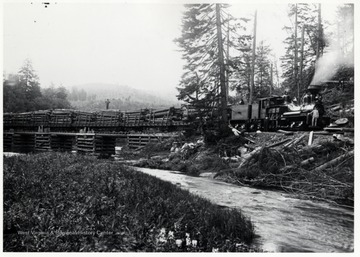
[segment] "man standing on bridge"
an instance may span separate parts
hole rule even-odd
[[[106,109],[109,109],[110,100],[108,99],[107,98],[105,102],[106,106]]]

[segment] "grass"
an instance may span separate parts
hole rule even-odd
[[[169,183],[125,167],[118,163],[100,160],[90,156],[78,156],[60,153],[44,153],[44,154],[4,157],[4,251],[56,252],[125,251],[133,252],[138,251],[211,251],[215,249],[222,251],[249,251],[248,246],[254,237],[253,225],[237,210],[224,209]]]

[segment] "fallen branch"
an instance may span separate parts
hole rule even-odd
[[[275,143],[266,147],[270,148],[273,147],[278,146],[287,142],[291,140],[289,137],[288,139],[286,139],[282,141]]]
[[[293,135],[294,133],[290,131],[287,131],[279,129],[278,131],[277,129],[277,132],[287,135]]]
[[[253,144],[257,143],[256,142],[246,137],[243,137],[244,139]]]
[[[347,132],[354,132],[354,128],[344,128],[338,127],[340,128],[332,127],[328,127],[323,129],[326,131],[334,131],[338,132],[336,131]]]
[[[314,131],[314,134],[317,135],[326,135],[331,136],[334,134],[328,131]]]
[[[242,155],[242,160],[238,168],[241,168],[244,164],[248,160],[254,155],[261,151],[264,148],[262,147],[258,147],[256,148],[251,152],[243,156]]]
[[[318,172],[323,170],[329,167],[334,166],[341,162],[345,159],[351,156],[351,158],[354,154],[354,150],[351,151],[336,158],[324,164],[323,164],[312,170],[310,171],[313,172]]]
[[[245,147],[252,151],[253,150],[256,148],[247,144],[244,144],[244,148]]]
[[[302,167],[300,166],[304,166],[311,163],[315,161],[315,158],[313,157],[311,157],[309,158],[305,160],[304,160],[298,164],[291,165],[285,166],[279,170],[282,171],[286,171],[284,170],[295,168],[299,166]]]
[[[300,136],[300,137],[293,140],[292,140],[286,144],[285,143],[284,148],[292,146],[296,146],[296,144],[298,144],[306,135],[304,134]]]

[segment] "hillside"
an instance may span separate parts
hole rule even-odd
[[[163,96],[155,91],[151,93],[124,85],[97,83],[92,83],[90,84],[85,84],[73,86],[69,91],[69,99],[73,108],[88,111],[93,111],[105,109],[105,102],[108,98],[110,102],[109,107],[110,109],[133,110],[137,110],[143,108],[159,108],[173,106],[178,106],[181,104],[177,100],[175,95],[171,96]]]

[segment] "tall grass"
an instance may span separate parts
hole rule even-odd
[[[4,251],[164,251],[211,251],[215,249],[222,251],[238,251],[249,250],[241,246],[251,243],[254,236],[253,226],[239,211],[226,210],[169,183],[125,167],[117,163],[97,159],[93,157],[54,153],[43,153],[45,154],[17,156],[4,158]]]

